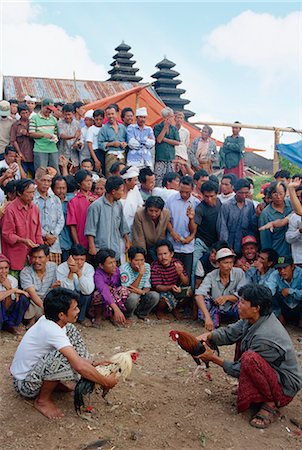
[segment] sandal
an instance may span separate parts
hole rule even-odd
[[[263,404],[259,411],[249,422],[251,426],[260,429],[265,429],[267,428],[280,417],[280,411],[276,408],[272,408],[266,404]],[[261,414],[261,411],[266,411],[270,414],[267,415]],[[263,423],[259,423],[260,420]]]

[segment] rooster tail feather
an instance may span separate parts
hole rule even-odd
[[[78,414],[81,410],[81,409],[84,405],[84,395],[90,394],[94,391],[95,383],[84,378],[81,378],[78,382],[75,387],[74,394],[74,404],[75,410]]]

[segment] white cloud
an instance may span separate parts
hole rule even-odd
[[[1,72],[6,75],[34,76],[64,78],[72,78],[74,70],[78,79],[102,80],[106,78],[106,71],[103,66],[93,61],[89,53],[85,40],[80,36],[71,36],[62,28],[52,24],[44,25],[37,23],[40,9],[36,5],[28,1],[20,3],[4,3],[2,12],[3,16],[2,33],[2,62]]]
[[[282,18],[275,17],[267,13],[260,14],[249,11],[245,11],[226,24],[220,26],[213,30],[207,38],[202,49],[204,54],[216,58],[230,61],[238,65],[243,66],[263,72],[268,78],[273,74],[279,77],[296,75],[302,70],[302,11],[293,12]]]

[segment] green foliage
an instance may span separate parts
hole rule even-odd
[[[255,200],[259,201],[261,200],[259,197],[260,190],[262,185],[265,183],[273,181],[273,177],[269,175],[263,175],[259,176],[255,176],[253,177],[254,185],[254,196],[253,196]]]
[[[284,170],[288,170],[292,176],[293,175],[296,173],[300,173],[302,170],[302,168],[292,163],[286,159],[284,157],[280,156],[280,168]]]

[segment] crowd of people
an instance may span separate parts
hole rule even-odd
[[[283,356],[292,345],[283,325],[293,323],[302,329],[302,173],[291,178],[287,171],[279,170],[273,180],[262,187],[262,202],[254,201],[253,179],[244,177],[244,142],[238,121],[218,152],[209,125],[204,125],[198,138],[191,141],[183,113],[165,107],[162,111],[162,121],[153,128],[147,125],[149,112],[146,107],[119,110],[118,104],[111,104],[105,108],[85,111],[84,103],[61,104],[45,98],[36,112],[36,99],[28,95],[21,104],[14,100],[0,102],[0,199],[1,203],[0,308],[0,329],[19,335],[28,329],[21,344],[32,346],[44,326],[52,337],[57,332],[48,322],[54,321],[61,329],[71,322],[98,329],[107,318],[116,326],[132,326],[134,318],[148,322],[152,313],[158,320],[183,317],[203,321],[209,337],[224,345],[242,340],[241,352],[251,349],[258,355],[251,365],[256,364],[259,355],[274,368],[275,353],[253,346],[249,328],[234,324],[220,329],[221,324],[246,319],[250,327],[258,325],[257,337],[274,343],[278,334]],[[38,376],[34,365],[50,346],[44,334],[40,350],[25,365],[24,356],[29,350],[17,352],[12,368],[15,388],[24,396],[39,396],[35,406],[47,417],[59,417],[60,413],[49,400],[61,377],[45,385],[41,373],[38,387],[32,380]],[[287,404],[301,388],[302,381],[292,349],[290,368],[284,363],[285,370],[292,370],[294,379],[284,379],[279,365],[274,383],[287,387],[274,396],[258,395],[263,378],[255,385],[249,402],[240,397],[240,411],[249,407],[255,396],[264,406],[251,425],[264,428],[276,417],[278,407]],[[107,384],[93,370],[81,365],[78,358],[86,355],[82,344],[77,358],[72,354],[62,352],[75,370],[92,380]],[[227,373],[239,377],[238,358],[236,367],[216,358],[209,348],[201,358],[222,365]],[[59,350],[70,342],[61,330],[52,348]],[[220,181],[213,173],[213,166],[218,161],[224,172]],[[270,318],[271,333],[265,334],[266,322],[262,327],[263,317]],[[265,379],[273,377],[265,365],[262,375]],[[75,342],[76,327],[70,327],[71,341]],[[111,378],[108,387],[112,387],[116,381]]]

